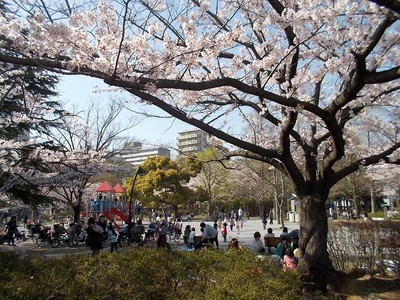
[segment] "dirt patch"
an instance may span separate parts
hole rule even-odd
[[[371,275],[364,271],[356,270],[348,270],[346,271],[339,272],[338,277],[341,285],[340,290],[340,299],[347,300],[381,299],[384,300],[400,300],[400,277],[379,275],[380,274]]]

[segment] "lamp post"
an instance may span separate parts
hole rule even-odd
[[[144,169],[143,168],[139,166],[135,173],[135,174],[130,192],[129,204],[128,211],[128,245],[130,244],[131,236],[132,218],[132,204],[133,194],[134,188],[136,181],[138,175],[143,175],[146,173]]]

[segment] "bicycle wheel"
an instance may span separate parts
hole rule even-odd
[[[70,237],[68,241],[68,246],[70,247],[74,247],[78,246],[79,242],[79,241],[78,237],[74,236],[72,237]]]
[[[15,243],[17,244],[21,243],[21,242],[23,239],[21,235],[19,235],[15,237]]]
[[[37,237],[36,240],[36,244],[37,244],[39,248],[41,248],[47,245],[48,244],[48,240],[47,237]]]
[[[60,244],[60,239],[58,238],[53,238],[50,240],[50,244],[52,248],[57,248]]]
[[[174,241],[177,243],[179,243],[181,235],[182,234],[176,233],[174,235]]]
[[[166,240],[169,244],[171,241],[172,237],[172,233],[171,232],[167,232],[166,235]]]
[[[147,247],[151,248],[155,246],[155,239],[154,235],[150,235],[152,236],[148,236],[146,240],[145,238],[145,241],[144,246]]]
[[[120,246],[123,247],[127,247],[128,245],[128,237],[125,235],[121,237],[120,240]]]

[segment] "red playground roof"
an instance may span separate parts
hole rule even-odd
[[[117,193],[125,193],[125,191],[119,183],[117,183],[114,187],[114,191]]]
[[[102,183],[96,190],[96,192],[115,192],[114,188],[112,187],[108,181],[106,181]]]

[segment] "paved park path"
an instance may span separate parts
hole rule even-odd
[[[30,240],[28,240],[13,247],[6,244],[0,246],[0,252],[11,251],[15,251],[23,255],[35,255],[47,257],[53,257],[67,254],[70,255],[85,253],[92,253],[85,245],[79,245],[81,246],[71,248],[66,245],[61,245],[57,248],[53,248],[49,245],[45,247],[40,248]],[[235,227],[231,232],[228,224],[227,242],[225,244],[221,235],[218,237],[220,249],[225,249],[228,245],[230,238],[237,238],[242,246],[249,247],[254,237],[253,236],[254,232],[259,231],[262,237],[264,236],[267,230],[264,231],[261,219],[256,218],[252,218],[249,220],[245,219],[243,223],[243,228],[238,232]],[[196,228],[196,235],[200,235],[200,224],[203,220],[194,220],[190,222],[183,222],[183,230],[187,224]],[[273,229],[275,236],[279,236],[282,231],[282,226],[275,221],[272,225],[268,224],[267,226]],[[299,229],[299,223],[285,223],[285,225],[288,229],[290,231],[294,229]],[[179,243],[171,241],[171,245],[173,248],[183,244],[182,238]],[[213,225],[213,222],[203,221],[207,224]],[[148,221],[143,223],[147,228]],[[19,230],[24,230],[24,228],[20,226]],[[108,247],[102,251],[109,251]]]

